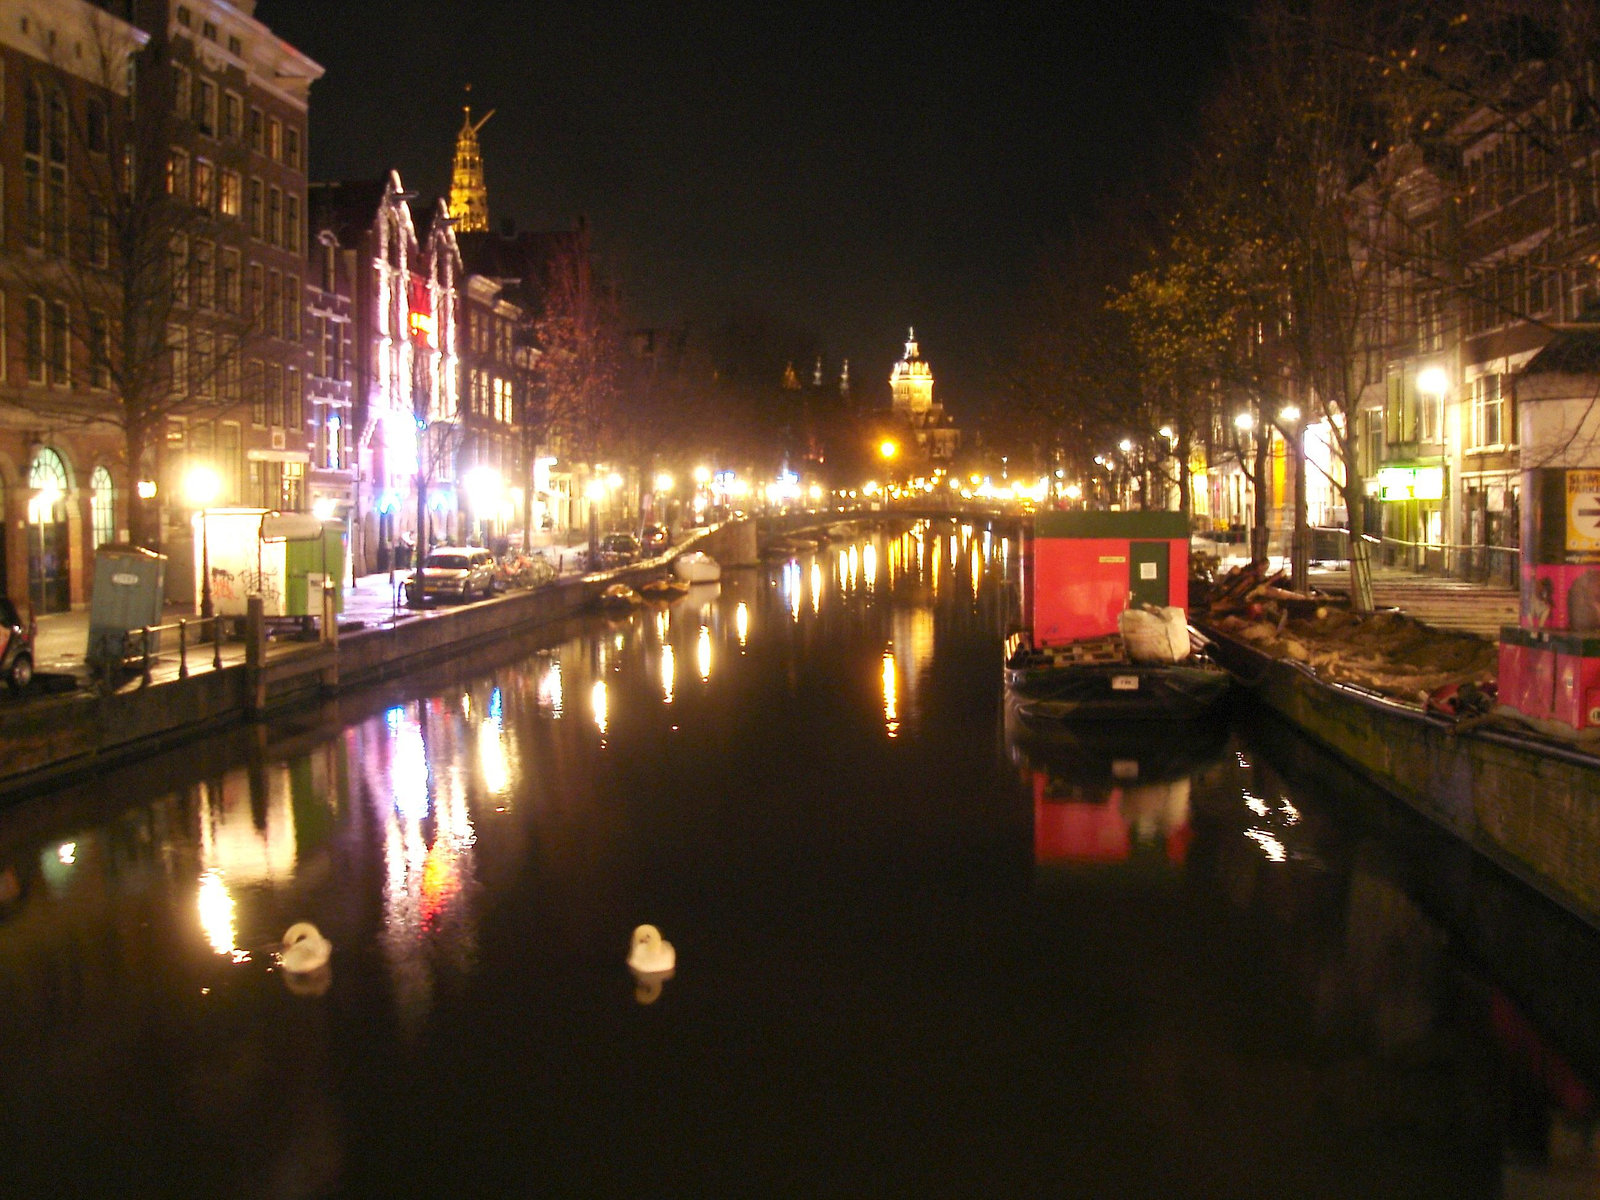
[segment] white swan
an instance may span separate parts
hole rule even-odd
[[[312,923],[299,922],[289,927],[283,938],[283,947],[279,954],[279,960],[285,971],[294,974],[309,974],[327,966],[331,955],[332,945]]]
[[[644,975],[663,974],[675,970],[675,950],[671,943],[664,940],[654,925],[645,924],[637,927],[633,934],[631,950],[627,961],[630,968],[637,973]]]

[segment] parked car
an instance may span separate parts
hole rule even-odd
[[[492,594],[494,586],[494,559],[487,549],[472,547],[437,547],[429,553],[423,564],[406,583],[406,601],[414,606],[435,598],[469,600],[476,597],[487,598]]]
[[[653,556],[663,553],[670,546],[670,535],[667,526],[660,524],[650,524],[643,527],[641,542],[643,551],[646,555]]]
[[[600,560],[603,565],[620,565],[633,562],[639,557],[641,546],[639,539],[629,532],[612,532],[604,535],[600,543]]]
[[[12,689],[20,691],[28,687],[33,678],[35,626],[31,618],[25,625],[12,602],[8,598],[0,597],[0,673]]]

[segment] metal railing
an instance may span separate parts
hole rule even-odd
[[[214,616],[209,618],[181,619],[172,623],[141,627],[127,631],[122,662],[124,668],[131,662],[137,661],[142,687],[150,686],[154,664],[161,657],[164,635],[176,632],[178,659],[178,678],[185,679],[190,675],[189,644],[203,645],[206,641],[204,627],[210,625],[211,668],[218,671],[222,668],[223,616]],[[190,626],[198,627],[192,636]],[[116,664],[106,663],[108,670]]]
[[[1361,534],[1362,539],[1374,548],[1374,562],[1380,565],[1422,571],[1429,570],[1448,576],[1483,583],[1498,582],[1514,587],[1520,579],[1521,547],[1480,544],[1459,544]],[[1342,528],[1312,526],[1314,559],[1334,558],[1349,559],[1349,531]],[[1318,552],[1329,548],[1336,550],[1333,555]]]

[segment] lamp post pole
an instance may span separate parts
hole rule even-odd
[[[202,536],[202,570],[201,593],[201,620],[211,620],[214,616],[214,611],[209,563],[208,509],[203,506],[200,513]]]

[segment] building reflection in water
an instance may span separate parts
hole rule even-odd
[[[813,558],[810,571],[810,591],[811,607],[813,615],[818,615],[823,587],[823,577],[820,562]]]
[[[711,632],[709,626],[702,624],[699,628],[697,647],[697,663],[700,679],[704,682],[709,680],[712,669],[712,649]]]
[[[466,895],[473,877],[475,830],[467,799],[467,774],[460,764],[469,745],[485,746],[484,725],[499,743],[500,720],[492,692],[487,705],[451,705],[439,700],[395,706],[383,715],[380,744],[364,755],[369,795],[381,842],[383,927],[379,940],[392,983],[397,1013],[405,1033],[416,1034],[432,1007],[436,972],[442,967],[462,975],[473,970],[477,944],[475,916]],[[514,764],[504,757],[507,790],[516,787]],[[433,761],[455,764],[451,769],[434,769]]]
[[[739,601],[735,611],[735,626],[739,647],[743,649],[747,647],[750,625],[750,617],[748,605],[743,601]]]
[[[780,591],[788,605],[791,621],[798,622],[802,599],[801,591],[802,587],[801,569],[799,563],[791,559],[783,565],[780,578]]]
[[[537,685],[537,703],[540,710],[556,719],[561,719],[563,711],[562,665],[559,657],[553,654],[544,657]]]
[[[665,704],[670,705],[674,699],[675,665],[674,649],[670,643],[664,641],[660,648],[660,662],[661,684]]]
[[[597,728],[602,737],[607,733],[608,707],[607,684],[603,678],[595,681],[591,689],[591,708],[594,721]]]
[[[250,962],[251,955],[236,944],[235,903],[221,873],[215,869],[208,869],[200,875],[197,899],[197,904],[201,928],[212,950],[219,955],[228,956],[235,963]]]
[[[893,647],[885,649],[882,658],[881,674],[885,729],[890,738],[897,738],[899,730],[897,684],[897,673]]]
[[[512,752],[504,731],[503,694],[498,686],[491,691],[486,719],[479,721],[477,731],[478,763],[479,774],[487,794],[497,800],[505,801],[510,798],[513,773]]]

